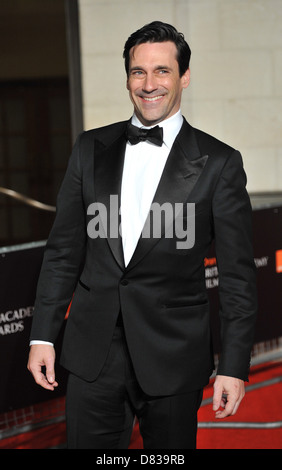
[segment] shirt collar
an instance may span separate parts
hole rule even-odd
[[[163,128],[163,137],[164,143],[170,150],[172,146],[176,137],[180,130],[183,123],[183,117],[180,110],[178,112],[169,118],[157,124]],[[133,125],[144,128],[148,129],[156,126],[144,126],[140,121],[134,113],[131,120]]]

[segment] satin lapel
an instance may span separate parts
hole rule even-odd
[[[172,204],[173,208],[175,203],[179,203],[186,204],[191,192],[199,178],[208,158],[208,155],[201,156],[193,129],[185,120],[180,132],[175,141],[170,153],[159,184],[152,204],[158,204],[161,206],[166,203]],[[160,237],[157,238],[141,236],[133,256],[127,268],[130,269],[138,263],[159,240],[165,233],[165,221],[163,216],[161,220]],[[149,224],[150,226],[150,220],[148,215],[144,228]]]
[[[94,174],[96,201],[104,207],[106,211],[106,219],[104,216],[102,222],[105,234],[112,252],[118,264],[124,269],[124,261],[121,236],[119,232],[120,222],[120,205],[121,185],[125,151],[126,141],[123,133],[118,139],[109,146],[105,148],[105,146],[99,142],[96,142],[100,148],[97,153],[95,152]]]

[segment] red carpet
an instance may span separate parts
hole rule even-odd
[[[282,362],[276,363],[266,364],[252,368],[250,376],[250,381],[246,389],[267,380],[277,379],[281,378],[280,382],[266,387],[262,387],[252,391],[247,391],[245,397],[240,406],[239,410],[235,416],[220,421],[215,419],[212,404],[202,405],[198,413],[199,425],[197,444],[198,449],[282,449],[282,427],[271,429],[257,429],[249,428],[245,429],[239,428],[202,428],[200,424],[207,423],[215,423],[218,425],[228,423],[271,423],[282,422]],[[142,448],[142,441],[139,434],[138,424],[136,424],[132,438],[130,448],[135,449]],[[203,402],[213,396],[213,380],[210,384],[204,391]]]
[[[246,395],[236,415],[225,420],[215,420],[211,402],[205,405],[205,400],[211,399],[213,391],[212,382],[205,390],[202,404],[199,413],[198,449],[282,449],[282,429],[281,425],[282,417],[282,383],[278,378],[282,379],[282,362],[259,365],[251,369],[250,382],[247,386]],[[0,440],[0,449],[49,449],[55,447],[59,448],[65,446],[65,422],[41,427],[35,430]],[[131,441],[130,449],[142,449],[142,441],[137,423],[134,428]],[[230,426],[234,423],[238,423],[243,426],[247,423],[251,424],[252,428],[211,428],[205,427],[213,423],[217,425]],[[276,423],[280,421],[280,427],[272,429],[253,429],[254,424],[262,425],[266,423]],[[36,413],[42,417],[42,404],[34,406],[34,418],[37,422]],[[278,382],[261,388],[262,382],[271,380]],[[57,409],[63,407],[63,399],[61,399],[58,408],[58,402],[53,406]],[[45,405],[49,414],[52,401]],[[259,388],[251,390],[257,384]],[[2,425],[4,421],[2,415],[1,419]]]
[[[280,427],[272,429],[236,428],[213,428],[209,429],[200,427],[198,433],[198,449],[282,449],[282,405],[281,401],[282,393],[282,366],[281,362],[256,367],[252,369],[250,376],[250,381],[246,388],[246,394],[236,415],[225,420],[221,421],[215,419],[211,404],[201,407],[199,411],[199,423],[208,422],[220,424],[229,423],[253,423],[262,425],[266,423],[275,423],[280,422]],[[277,383],[251,390],[255,384],[259,385],[268,380],[278,381],[280,377],[281,380]],[[206,389],[204,398],[212,397],[212,384]]]

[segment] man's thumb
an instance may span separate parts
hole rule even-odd
[[[55,374],[54,365],[53,361],[47,362],[46,365],[46,377],[49,383],[52,384],[55,382]]]
[[[222,390],[221,387],[216,386],[214,387],[213,404],[213,410],[215,411],[219,409],[221,401],[222,394]]]

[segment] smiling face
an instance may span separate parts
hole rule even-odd
[[[189,85],[190,75],[189,68],[181,78],[179,74],[179,66],[177,60],[177,50],[175,44],[168,40],[167,42],[143,43],[132,48],[130,52],[129,74],[127,84],[131,100],[134,106],[135,113],[144,126],[150,126],[154,125],[170,117],[180,109],[182,90]]]

